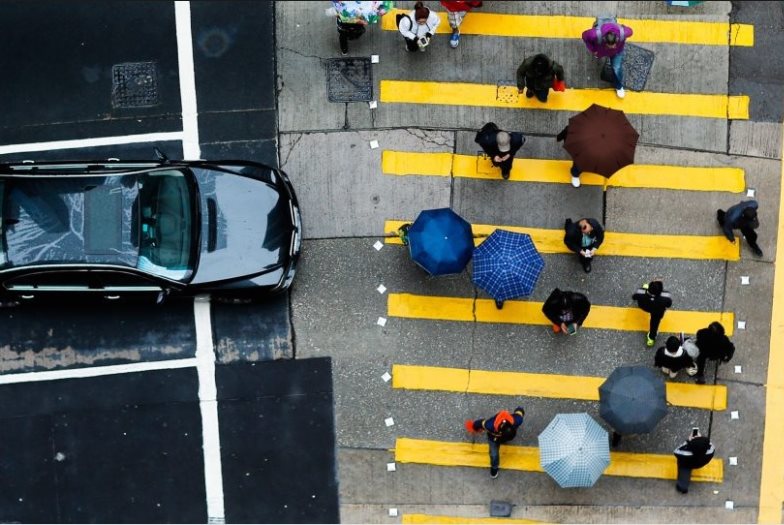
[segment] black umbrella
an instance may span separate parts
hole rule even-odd
[[[600,403],[600,415],[619,435],[647,433],[653,430],[657,424],[667,413],[666,391],[664,382],[661,376],[653,372],[650,368],[643,366],[626,366],[616,368],[603,384],[599,387]]]

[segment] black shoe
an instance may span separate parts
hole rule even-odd
[[[589,262],[585,262],[583,265],[583,266],[585,273],[590,273],[591,271],[591,263]]]
[[[534,92],[530,89],[526,89],[526,97],[529,98],[533,98],[534,96]]]
[[[717,219],[717,220],[722,227],[724,225],[725,211],[720,209],[718,209],[716,213]]]
[[[763,256],[763,253],[759,246],[755,245],[753,246],[751,246],[751,248],[753,252],[756,256],[761,257]]]
[[[687,494],[688,493],[688,489],[683,488],[676,484],[676,489],[679,493],[683,494]]]
[[[615,432],[613,432],[612,437],[611,445],[612,447],[616,447],[620,444],[622,436],[622,435]]]
[[[704,376],[697,376],[696,380],[696,384],[703,385],[705,384],[705,380]]]
[[[503,305],[504,303],[503,301],[495,300],[495,304],[496,308],[500,310],[503,309]]]
[[[498,477],[499,469],[490,467],[490,477],[494,479]]]
[[[510,172],[508,171],[504,172],[503,170],[501,174],[504,180],[508,180],[510,176]]]

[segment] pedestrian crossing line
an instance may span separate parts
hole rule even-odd
[[[658,115],[730,119],[749,119],[749,97],[744,95],[733,96],[721,94],[693,94],[627,91],[624,99],[618,99],[614,89],[568,89],[564,92],[552,92],[546,103],[519,95],[516,86],[501,86],[494,84],[397,80],[381,80],[379,101],[385,103],[421,104],[509,108],[581,112],[594,104],[623,111],[627,114]]]
[[[605,232],[604,241],[597,252],[597,257],[610,256],[657,258],[671,258],[701,260],[719,260],[736,261],[740,259],[740,242],[730,243],[724,236],[699,236],[625,233],[620,232]],[[500,229],[529,234],[539,252],[546,254],[560,254],[571,253],[563,242],[564,231],[560,229],[547,229],[500,225],[471,224],[475,238],[475,245],[479,244],[496,229]],[[414,222],[410,220],[386,220],[384,226],[384,233],[393,235],[402,224]],[[385,237],[386,244],[402,244],[400,237]]]
[[[397,437],[394,452],[396,463],[410,463],[443,466],[454,466],[488,468],[489,464],[488,444],[481,443],[448,442]],[[673,454],[657,454],[618,452],[611,451],[609,465],[603,475],[642,478],[649,478],[673,480],[677,478],[677,464]],[[500,469],[543,472],[539,459],[539,451],[538,447],[503,445],[500,457]],[[715,458],[708,465],[693,471],[691,481],[723,483],[723,459]]]
[[[436,515],[424,514],[402,514],[401,524],[460,524],[464,523],[469,524],[522,524],[545,523],[541,521],[518,518],[495,518],[489,517],[475,518],[455,516]]]
[[[543,302],[513,300],[505,301],[503,310],[496,309],[494,300],[456,297],[428,296],[403,293],[389,293],[387,300],[387,317],[430,320],[551,326],[553,324],[541,313]],[[624,307],[599,305],[593,304],[582,328],[627,331],[647,332],[649,325],[649,314],[636,307]],[[660,332],[694,334],[714,321],[719,321],[726,327],[727,335],[731,337],[734,327],[734,314],[730,312],[720,312],[668,310],[660,324]]]
[[[724,22],[698,22],[675,20],[636,19],[619,18],[618,22],[633,28],[634,32],[633,39],[634,43],[662,43],[721,46],[754,46],[754,26],[749,24],[731,24]],[[587,17],[548,15],[530,15],[471,12],[460,25],[461,35],[471,35],[536,38],[580,39],[584,30],[591,27],[595,19]],[[391,11],[381,19],[382,30],[397,31],[395,14],[409,12],[396,9]],[[446,12],[438,12],[441,21],[436,32],[442,34],[447,34],[451,32]]]
[[[425,366],[393,364],[392,377],[392,385],[394,389],[456,392],[461,393],[516,396],[593,401],[599,401],[599,388],[606,378],[598,377],[518,372],[486,371],[481,370]],[[721,411],[727,409],[727,389],[725,385],[702,385],[674,382],[665,382],[668,404],[681,407]]]
[[[609,179],[594,173],[582,172],[581,183],[587,185],[627,188],[661,189],[695,191],[709,191],[739,193],[745,191],[745,170],[733,167],[694,167],[663,165],[632,164],[621,169]],[[382,154],[382,170],[384,174],[402,176],[413,175],[436,176],[449,176],[490,180],[501,180],[500,170],[492,166],[490,159],[484,156],[442,153],[415,152],[384,150]],[[531,159],[522,158],[514,160],[509,181],[570,184],[571,177],[569,170],[573,162],[565,160]]]

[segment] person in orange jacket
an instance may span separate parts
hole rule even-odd
[[[517,407],[511,414],[505,410],[500,411],[490,418],[485,419],[467,420],[464,425],[469,432],[486,432],[489,446],[490,461],[491,463],[490,474],[493,479],[498,476],[500,459],[500,445],[510,441],[516,436],[517,430],[523,423],[525,412],[523,407]]]

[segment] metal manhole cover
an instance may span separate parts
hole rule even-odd
[[[370,58],[335,58],[326,60],[327,87],[328,101],[333,102],[364,102],[371,101],[373,93],[372,68]]]
[[[624,87],[634,91],[643,91],[651,70],[656,55],[651,51],[631,43],[626,43],[624,49],[623,71],[624,79]],[[606,59],[600,78],[606,82],[614,83],[615,76],[612,70],[609,59]]]
[[[138,63],[128,63],[113,65],[112,70],[112,104],[114,108],[125,108],[148,107],[158,105],[159,101],[157,70],[154,62],[142,62]]]

